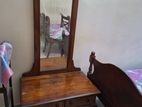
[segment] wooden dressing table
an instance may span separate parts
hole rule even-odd
[[[78,4],[78,0],[70,0],[67,2],[72,2],[70,26],[69,39],[68,43],[69,43],[68,51],[68,55],[64,56],[67,60],[65,66],[65,67],[57,69],[57,66],[53,66],[49,71],[49,67],[47,70],[42,71],[42,67],[41,64],[43,60],[43,58],[41,62],[40,53],[40,42],[40,12],[40,6],[41,0],[33,0],[34,20],[34,61],[32,69],[30,71],[23,74],[20,81],[21,83],[20,99],[22,107],[89,107],[95,107],[95,105],[96,95],[100,93],[98,89],[93,85],[87,77],[87,76],[83,74],[80,70],[80,68],[76,68],[74,65],[73,60],[73,54],[74,42],[76,25],[77,13]],[[58,65],[58,67],[61,63],[61,59],[60,61],[58,60],[55,64],[55,62],[45,62],[50,64],[54,63],[54,65]],[[58,0],[54,3],[59,2],[59,0]],[[50,57],[47,58],[50,61]],[[58,59],[62,58],[64,57],[60,57]],[[63,2],[63,0],[60,1]]]
[[[100,93],[99,91],[89,80],[82,72],[78,71],[75,72],[61,73],[47,75],[43,75],[30,77],[25,77],[21,79],[21,103],[22,107],[45,107],[43,106],[50,107],[80,107],[93,106],[95,107],[95,103],[96,95]]]

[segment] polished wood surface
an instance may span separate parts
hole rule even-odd
[[[100,93],[99,91],[89,80],[82,72],[78,71],[74,72],[62,73],[46,75],[27,77],[22,77],[21,80],[21,105],[26,107],[31,106],[40,105],[49,103],[54,102],[58,102],[64,100],[81,97],[91,95],[95,95]]]
[[[46,58],[42,58],[40,61],[41,72],[42,71],[53,70],[66,68],[67,64],[67,60],[66,56],[61,56],[63,57],[56,57]]]
[[[97,60],[96,59],[95,54],[93,51],[90,56],[90,64],[89,68],[88,77],[98,88],[101,92],[102,93],[98,96],[101,100],[104,103],[105,107],[142,107],[142,96],[141,94],[136,87],[129,77],[119,68],[116,66],[112,64],[106,63],[102,63]],[[93,71],[92,72],[92,67],[94,67]]]

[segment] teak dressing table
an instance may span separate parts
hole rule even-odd
[[[95,107],[95,103],[96,95],[100,93],[99,91],[89,80],[82,72],[78,71],[75,72],[63,73],[52,74],[48,75],[43,75],[32,77],[28,77],[22,78],[21,83],[22,91],[21,95],[22,97],[21,99],[22,107],[31,107],[29,106],[40,107],[44,106],[47,107],[80,107],[91,106]]]
[[[78,4],[78,0],[70,0],[72,3],[71,15],[70,24],[69,41],[68,54],[63,56],[65,60],[66,63],[64,68],[55,69],[48,69],[45,71],[41,71],[41,67],[42,67],[40,64],[42,59],[40,56],[41,53],[40,48],[41,36],[40,23],[41,19],[40,6],[41,0],[33,0],[34,20],[34,61],[32,69],[30,71],[23,74],[20,81],[21,85],[20,89],[21,89],[20,93],[20,97],[21,105],[23,107],[87,107],[89,106],[94,107],[96,106],[95,102],[96,98],[96,95],[100,93],[100,92],[90,81],[84,73],[80,71],[80,68],[76,68],[74,65],[73,60],[73,54],[74,42],[76,25],[77,13]],[[51,58],[48,54],[48,58],[43,59],[49,61],[50,61],[54,58]],[[63,61],[62,57],[56,58],[55,56],[54,59],[62,59]],[[55,63],[60,63],[60,61],[59,61]],[[50,0],[46,0],[44,1],[48,1]],[[58,66],[54,67],[58,68]],[[62,41],[59,42],[63,43]]]

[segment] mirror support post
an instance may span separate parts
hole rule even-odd
[[[34,64],[35,64],[32,69],[34,70],[32,71],[39,73],[40,69],[40,17],[36,17],[39,16],[40,16],[40,0],[33,0],[33,5],[34,9],[33,7],[34,11],[34,61],[35,59]]]
[[[72,71],[74,71],[72,70],[76,67],[74,67],[73,58],[74,42],[75,38],[76,24],[77,17],[78,7],[78,0],[73,0],[72,10],[71,17],[71,24],[70,35],[70,39],[69,52],[68,59],[67,68],[69,72]]]
[[[40,0],[33,0],[33,17],[34,21],[33,19],[34,23],[34,60],[33,65],[30,71],[23,74],[22,76],[28,76],[39,75],[40,71],[40,44],[39,46],[40,42],[40,21],[38,16],[40,16]]]

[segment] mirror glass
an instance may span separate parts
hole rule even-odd
[[[68,52],[69,45],[70,27],[71,10],[72,6],[72,0],[40,0],[40,71],[44,71],[53,70],[62,69],[66,68],[67,64]]]

